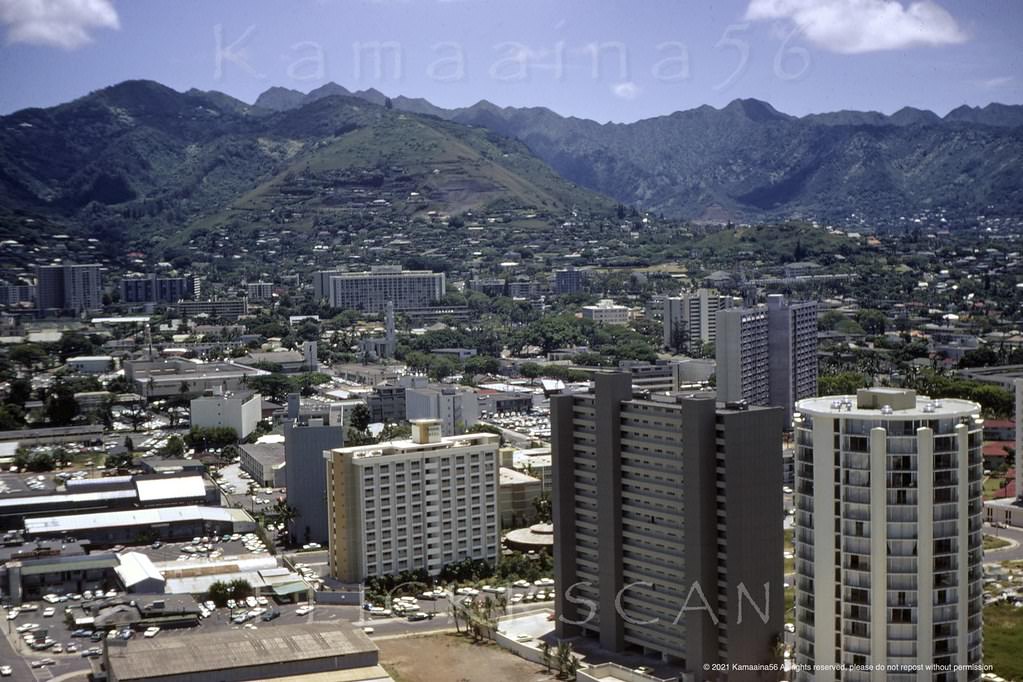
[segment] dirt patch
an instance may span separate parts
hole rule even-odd
[[[380,662],[397,682],[492,682],[496,680],[510,680],[530,682],[547,681],[555,679],[553,675],[548,675],[542,667],[522,659],[492,643],[475,645],[470,639],[452,634],[437,635],[378,640],[374,642],[380,647]]]

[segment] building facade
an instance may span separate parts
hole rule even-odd
[[[403,271],[400,266],[378,266],[368,272],[340,273],[329,277],[329,305],[334,308],[380,313],[384,312],[389,301],[393,302],[394,309],[400,311],[428,306],[443,298],[446,291],[445,274],[426,271]]]
[[[243,298],[236,299],[190,300],[179,301],[177,305],[178,312],[187,319],[201,315],[205,315],[213,318],[236,319],[241,316],[248,314],[248,308],[247,299]]]
[[[634,395],[628,373],[595,375],[595,389],[590,393],[555,396],[551,399],[553,479],[553,507],[557,626],[558,637],[593,636],[608,651],[656,654],[681,666],[697,680],[719,679],[710,669],[719,664],[769,663],[782,629],[783,609],[781,439],[781,410],[774,408],[724,409],[708,394]],[[759,678],[729,671],[728,680]],[[750,599],[764,612],[753,614]],[[745,618],[739,617],[745,599]]]
[[[951,669],[981,663],[982,557],[982,423],[978,404],[960,400],[933,401],[908,389],[861,389],[857,395],[807,399],[797,403],[795,480],[796,664],[817,667],[816,672],[800,672],[797,680],[824,682],[840,679],[833,666],[886,666],[880,672],[846,669],[840,674],[843,681],[890,680],[894,682],[980,679],[981,670]],[[945,670],[917,668],[929,664],[949,667]]]
[[[102,295],[101,266],[97,264],[78,265],[72,264],[53,265],[37,266],[36,271],[37,282],[36,286],[37,306],[40,310],[71,310],[77,313],[88,310],[102,309]]]
[[[769,295],[766,306],[735,308],[719,311],[717,325],[716,362],[716,381],[719,398],[724,401],[744,400],[755,405],[781,406],[786,412],[786,425],[790,420],[795,402],[816,395],[818,374],[817,341],[817,302],[787,302],[782,295]]]
[[[559,295],[574,294],[583,292],[585,287],[585,275],[584,271],[571,267],[569,268],[555,270],[554,274],[552,290],[555,295]]]
[[[582,307],[582,318],[591,320],[597,324],[612,325],[626,325],[631,317],[631,312],[628,307],[615,304],[612,300],[601,300],[595,305]]]
[[[717,311],[730,307],[733,299],[708,289],[700,289],[695,292],[665,299],[663,317],[664,346],[678,352],[691,354],[697,352],[705,343],[715,343],[717,335]]]
[[[479,401],[475,392],[469,389],[443,385],[438,387],[430,386],[419,388],[407,388],[405,394],[406,420],[435,419],[440,421],[442,436],[451,436],[462,433],[468,428],[476,424],[479,419]]]
[[[327,545],[330,538],[328,519],[326,464],[324,460],[324,452],[343,446],[344,440],[343,420],[340,414],[331,412],[313,417],[300,415],[297,396],[289,400],[289,412],[284,424],[285,448],[285,478],[288,495],[288,504],[296,510],[298,516],[290,523],[289,533],[295,541],[314,542]]]
[[[143,276],[123,277],[120,284],[121,301],[125,303],[172,303],[184,299],[191,299],[193,291],[192,281],[185,277],[158,277],[155,273]]]
[[[500,525],[498,514],[498,436],[484,433],[442,438],[439,423],[431,419],[412,423],[412,439],[358,447],[336,449],[325,453],[328,497],[329,558],[330,574],[344,581],[359,582],[371,576],[392,574],[422,568],[436,575],[445,565],[469,558],[496,561],[499,553]]]
[[[245,392],[206,395],[193,399],[190,404],[191,427],[224,427],[233,429],[241,440],[254,431],[262,415],[262,397],[259,393]]]

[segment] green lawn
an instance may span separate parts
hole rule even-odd
[[[1020,653],[1023,649],[1023,609],[1004,604],[985,607],[983,617],[983,663],[992,666],[995,674],[1010,680],[1023,680],[1023,657]]]
[[[1001,476],[989,476],[984,479],[983,484],[982,493],[985,500],[990,499],[994,499],[996,492],[1004,486],[1006,480]]]
[[[983,549],[986,550],[998,549],[1009,546],[1011,544],[1008,540],[990,535],[985,534],[983,537]]]

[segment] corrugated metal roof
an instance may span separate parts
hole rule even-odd
[[[150,502],[175,499],[200,498],[205,497],[205,488],[202,476],[169,476],[161,478],[136,479],[135,483],[138,493],[139,501],[144,502]]]
[[[41,495],[14,497],[0,499],[0,510],[7,508],[16,508],[23,505],[34,506],[39,506],[56,503],[63,503],[71,505],[85,504],[107,500],[120,499],[134,499],[137,493],[133,490],[106,490],[96,492]]]
[[[285,625],[257,630],[244,629],[152,639],[133,639],[107,649],[111,677],[122,681],[146,679],[150,677],[179,676],[237,668],[252,668],[328,658],[335,659],[335,667],[343,667],[344,656],[377,652],[377,648],[364,633],[345,622],[327,624],[318,623]]]
[[[111,553],[99,553],[101,554],[43,558],[24,561],[21,570],[22,576],[46,574],[58,571],[94,570],[100,568],[115,568],[118,564],[118,559],[116,555]]]
[[[29,518],[25,519],[25,533],[31,535],[70,533],[85,529],[109,527],[117,527],[164,524],[189,521],[252,522],[251,518],[244,510],[190,505],[185,506],[142,509],[86,514]]]
[[[163,576],[157,569],[149,557],[144,554],[136,552],[128,552],[119,555],[120,563],[115,570],[126,587],[137,585],[147,580],[153,580],[164,582]]]

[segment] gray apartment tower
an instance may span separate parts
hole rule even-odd
[[[817,343],[817,302],[787,302],[781,294],[768,295],[766,306],[733,308],[717,312],[716,382],[719,399],[727,402],[744,400],[753,405],[768,405],[782,407],[785,411],[786,426],[791,421],[793,406],[796,401],[816,395],[818,374]]]
[[[726,409],[709,394],[634,394],[628,373],[603,373],[596,375],[591,393],[556,396],[551,399],[557,633],[559,637],[594,636],[609,651],[654,653],[690,672],[696,680],[718,679],[714,664],[765,664],[773,660],[772,648],[781,636],[784,606],[783,591],[782,410],[775,408]],[[740,671],[728,673],[728,680],[767,679]]]
[[[41,310],[71,310],[77,313],[87,310],[94,310],[102,308],[101,266],[97,264],[76,265],[71,264],[36,266],[36,305]]]
[[[299,396],[293,393],[288,400],[288,413],[284,423],[285,449],[285,475],[288,494],[288,503],[298,512],[288,531],[295,541],[327,544],[329,540],[326,467],[324,460],[324,451],[343,447],[344,433],[342,412],[319,414],[315,416],[302,415]]]

